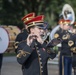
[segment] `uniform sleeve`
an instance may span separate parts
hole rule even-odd
[[[62,39],[63,31],[64,30],[59,29],[59,31],[58,29],[54,35],[54,39]]]
[[[15,41],[21,42],[22,40],[22,33],[19,33],[16,38]]]
[[[43,47],[42,45],[43,48],[41,49],[45,52],[47,57],[53,59],[56,57],[56,52],[55,52],[52,50],[52,46],[49,48],[44,47],[47,45],[43,44]]]
[[[49,58],[54,59],[56,56],[58,54],[50,49],[47,49],[46,51]]]
[[[24,42],[23,42],[19,44],[17,50],[17,60],[19,64],[24,64],[27,60],[31,54],[33,50]]]
[[[49,59],[48,58],[54,59],[56,57],[56,53],[51,52],[50,50],[46,50],[45,48],[40,48],[38,51],[39,55],[41,55],[43,59],[45,58]]]
[[[58,46],[57,45],[62,41],[58,39],[54,39],[49,42],[47,44],[45,48],[47,53],[48,57],[52,59],[55,58],[58,53]]]
[[[62,32],[60,28],[54,35],[54,39],[50,41],[52,42],[48,44],[49,47],[47,49],[48,56],[52,59],[54,59],[58,53],[58,48],[59,49],[57,45],[62,42]],[[57,50],[55,49],[54,51],[53,47],[56,47],[57,49]],[[52,47],[50,49],[50,45],[51,43]]]
[[[17,49],[19,42],[23,41],[22,40],[22,36],[20,35],[23,33],[19,33],[16,38],[14,44],[15,53],[17,53]]]

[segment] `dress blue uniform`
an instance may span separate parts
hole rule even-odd
[[[47,70],[47,62],[49,58],[53,58],[52,59],[57,55],[55,54],[50,52],[52,51],[48,50],[45,50],[44,46],[45,48],[45,44],[41,45],[38,43],[37,44],[36,48],[31,46],[31,49],[26,43],[26,41],[21,42],[18,46],[17,59],[17,60],[22,66],[23,75],[31,75],[29,74],[34,75],[48,75]],[[34,45],[34,43],[31,44]]]
[[[71,65],[72,61],[71,52],[69,47],[68,44],[68,40],[71,35],[72,34],[67,31],[62,29],[63,28],[58,28],[60,29],[55,33],[54,37],[58,39],[61,39],[61,44],[62,46],[60,50],[59,63],[59,75],[71,75],[72,69],[72,63]],[[59,21],[63,23],[64,23],[64,20]]]

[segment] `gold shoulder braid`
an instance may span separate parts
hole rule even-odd
[[[23,56],[24,57],[27,55],[25,54],[30,54],[30,53],[23,50],[19,50],[19,54],[17,54],[17,57],[20,58]]]
[[[15,42],[14,44],[14,48],[17,49],[18,47],[19,42]]]
[[[68,40],[68,44],[70,47],[74,45],[74,43],[71,39],[69,42]]]
[[[21,42],[26,42],[26,40],[22,40],[24,41],[18,42],[18,41],[14,43],[14,48],[17,49],[18,48],[18,44],[23,43]]]
[[[59,36],[60,35],[56,33],[54,36],[54,38],[58,38]]]

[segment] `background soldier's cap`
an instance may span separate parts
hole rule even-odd
[[[37,16],[31,19],[26,21],[26,22],[23,23],[26,25],[28,26],[26,27],[37,26],[40,28],[46,29],[48,24],[44,22],[44,15],[41,15]]]
[[[63,24],[64,23],[64,19],[60,19],[58,23],[59,24]]]
[[[64,20],[64,25],[72,25],[70,23],[72,22],[69,20]]]
[[[21,19],[24,23],[35,17],[35,13],[33,12],[31,13],[30,13],[26,15]]]

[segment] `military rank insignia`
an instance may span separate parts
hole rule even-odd
[[[70,35],[68,34],[64,35],[63,34],[62,39],[65,40],[70,38]]]
[[[67,35],[63,35],[62,38],[63,40],[68,38],[65,36]]]
[[[54,38],[58,38],[59,36],[60,35],[56,33],[54,36]]]
[[[68,44],[70,47],[74,45],[74,43],[71,39],[68,43]]]

